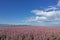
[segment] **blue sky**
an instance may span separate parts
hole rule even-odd
[[[60,18],[60,14],[59,13],[60,11],[60,7],[59,3],[60,5],[60,0],[0,0],[0,24],[14,24],[27,25],[60,25],[59,21],[60,23],[60,19],[58,18]],[[57,15],[56,16],[56,14],[57,14]]]

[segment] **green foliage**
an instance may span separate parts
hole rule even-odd
[[[47,40],[50,40],[48,37]]]
[[[22,40],[26,39],[25,38],[25,35],[22,35]]]
[[[31,40],[35,40],[34,39],[33,33],[31,36],[30,34]]]
[[[3,34],[0,38],[0,40],[6,40],[6,36],[4,35]]]
[[[55,40],[58,38],[56,37],[54,38],[52,39]]]
[[[57,39],[60,40],[60,38]]]

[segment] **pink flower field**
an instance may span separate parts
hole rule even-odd
[[[0,27],[0,40],[60,40],[60,27]]]

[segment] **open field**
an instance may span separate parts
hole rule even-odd
[[[0,27],[0,40],[60,40],[60,27]]]

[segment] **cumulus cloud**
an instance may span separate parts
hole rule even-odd
[[[36,24],[39,24],[40,25],[40,24],[45,24],[46,25],[46,24],[52,24],[53,25],[53,24],[60,24],[60,8],[57,7],[55,6],[48,6],[48,8],[46,8],[44,10],[32,10],[31,13],[34,13],[35,15],[35,16],[27,19],[26,21],[27,23],[34,23],[34,24],[36,23]],[[57,6],[60,6],[60,0],[58,1]],[[39,24],[39,23],[41,23]]]
[[[48,12],[41,10],[43,11],[39,10],[32,10],[32,13],[35,13],[35,15],[39,16],[37,15],[42,16],[51,16],[55,15],[55,11]]]
[[[36,17],[35,16],[36,20],[40,20],[40,21],[57,21],[60,20],[60,14],[59,15],[60,11],[56,11],[57,8],[53,7],[53,8],[48,8],[49,9],[44,11],[44,10],[32,10],[32,13],[35,13]],[[47,11],[52,9],[52,11],[48,11]],[[48,12],[47,12],[48,11]]]
[[[41,16],[43,17],[36,16],[36,20],[43,21],[43,20],[47,20],[47,17]]]
[[[26,21],[30,23],[33,22],[40,23],[47,24],[43,22],[48,22],[50,24],[59,24],[60,20],[60,10],[56,10],[59,8],[55,7],[50,6],[50,7],[47,8],[43,10],[32,10],[31,12],[35,14],[37,16],[33,17],[30,18]],[[51,10],[51,11],[50,12],[50,10]]]

